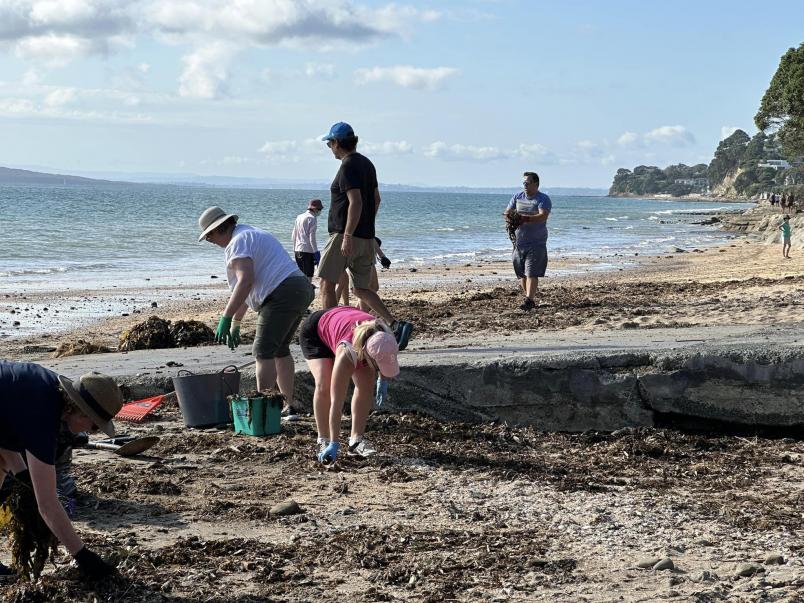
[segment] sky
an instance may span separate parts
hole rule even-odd
[[[543,186],[608,187],[619,166],[709,163],[718,142],[738,127],[754,134],[753,116],[784,51],[803,42],[804,1],[781,0],[767,6],[742,0],[694,2],[491,0],[437,1],[285,0],[0,0],[0,166],[46,168],[61,172],[174,173],[319,181],[330,180],[338,166],[319,137],[336,121],[350,122],[360,140],[358,149],[374,161],[381,182],[424,186],[519,187],[522,171],[538,171]]]

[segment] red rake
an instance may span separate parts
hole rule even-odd
[[[159,406],[162,402],[165,396],[162,395],[140,400],[125,404],[114,418],[127,421],[138,422],[142,421],[145,417]]]

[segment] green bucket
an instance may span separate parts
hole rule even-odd
[[[259,436],[278,434],[281,428],[281,410],[283,402],[282,396],[268,396],[260,395],[252,397],[241,396],[237,395],[230,398],[231,409],[235,432],[246,435]]]

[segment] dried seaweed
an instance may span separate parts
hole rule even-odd
[[[214,338],[214,334],[210,327],[200,321],[192,320],[181,320],[173,322],[152,315],[145,321],[137,324],[120,336],[119,350],[124,351],[197,346],[211,343]]]
[[[169,330],[174,347],[186,347],[204,345],[212,342],[214,338],[214,333],[211,328],[204,323],[194,320],[180,320],[172,323]]]
[[[121,335],[119,347],[120,351],[129,351],[145,349],[152,349],[169,348],[173,347],[173,341],[170,331],[170,322],[156,316],[151,316],[145,321],[137,324]]]
[[[112,350],[106,346],[81,339],[74,342],[63,342],[59,344],[53,353],[53,357],[55,358],[79,355],[83,355],[99,353],[110,353]]]

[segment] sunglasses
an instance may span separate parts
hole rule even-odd
[[[523,181],[522,184],[525,187],[533,185],[537,184],[535,182],[525,181]]]
[[[328,148],[332,148],[332,145],[333,141],[329,140],[325,142]]]

